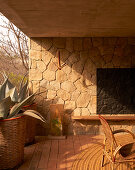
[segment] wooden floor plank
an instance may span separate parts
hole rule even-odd
[[[32,156],[33,156],[36,145],[37,144],[33,144],[33,145],[28,146],[24,148],[24,154],[25,152],[24,156],[24,160],[22,166],[17,169],[19,170],[24,170],[28,169],[29,166],[31,162]]]
[[[41,158],[38,165],[38,169],[47,169],[48,165],[49,157],[50,157],[51,145],[51,140],[45,140],[44,146],[43,147],[43,151],[41,155]]]
[[[102,146],[103,140],[103,136],[94,136],[90,135],[86,136],[84,135],[80,135],[82,136],[68,136],[68,138],[64,140],[47,140],[44,138],[40,138],[38,139],[36,144],[29,146],[25,148],[25,155],[24,164],[17,170],[89,170],[87,169],[94,170],[111,170],[111,166],[108,160],[105,157],[105,165],[102,169],[101,166]],[[117,170],[129,170],[133,170],[132,166],[130,165],[124,164],[122,165],[117,165]],[[128,136],[125,135],[123,139],[130,142],[131,138],[127,135]],[[118,143],[121,142],[121,137],[120,139],[118,135]]]
[[[32,159],[29,167],[29,170],[35,170],[39,167],[38,166],[41,156],[43,150],[44,142],[43,141],[39,143],[37,143]]]

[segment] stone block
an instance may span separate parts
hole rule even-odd
[[[31,38],[30,41],[30,49],[34,50],[41,51],[41,38]]]
[[[44,72],[47,68],[43,61],[37,61],[37,69],[38,69],[42,72]]]
[[[51,81],[50,84],[50,89],[54,90],[52,89],[56,90],[59,90],[60,88],[60,83],[56,81]]]
[[[36,69],[37,68],[37,64],[35,59],[31,59],[30,62],[31,60],[31,64],[30,68],[32,69]]]
[[[62,89],[59,89],[57,92],[57,96],[63,100],[66,101],[66,100],[70,100],[71,95],[70,97],[70,95],[71,94],[66,91]]]
[[[61,86],[62,89],[70,93],[74,91],[75,91],[76,88],[73,83],[69,81],[66,81],[62,83]]]
[[[76,105],[74,101],[65,101],[64,109],[69,111],[72,112],[73,112],[73,111],[76,107]]]
[[[77,108],[73,111],[72,115],[75,116],[81,116],[81,108]]]
[[[53,43],[52,42],[52,38],[42,38],[42,51],[47,51],[51,48]]]
[[[90,114],[89,110],[86,108],[82,108],[82,116],[89,116]]]
[[[69,75],[68,78],[71,82],[75,82],[76,80],[80,79],[81,75],[82,74],[77,73],[74,69]]]
[[[42,80],[42,76],[43,78],[42,73],[40,70],[36,69],[30,69],[29,72],[29,81],[33,80],[38,81],[38,80]]]
[[[80,94],[80,92],[76,90],[73,92],[72,91],[71,100],[76,101],[78,98]]]
[[[42,59],[45,64],[48,65],[53,57],[54,57],[50,52],[42,51]]]
[[[30,50],[30,53],[29,54],[31,59],[40,60],[42,59],[42,52],[40,51],[34,50]]]
[[[54,99],[56,96],[56,91],[54,90],[48,90],[47,94],[47,98],[50,99]]]
[[[72,53],[69,57],[68,59],[71,64],[73,64],[79,61],[80,58],[79,53],[75,52],[77,53]]]
[[[63,70],[57,70],[56,75],[56,79],[57,81],[62,83],[63,82],[67,80],[67,75],[64,71],[63,73]]]
[[[91,114],[96,114],[97,100],[97,96],[91,96],[91,98],[90,102],[88,106],[88,108]]]
[[[43,72],[43,78],[49,81],[54,81],[56,78],[55,72],[53,71],[51,71],[47,69],[47,70]]]
[[[89,103],[90,98],[90,94],[86,92],[82,93],[81,93],[76,102],[78,108],[79,107],[83,107],[84,108],[85,106],[86,108]]]

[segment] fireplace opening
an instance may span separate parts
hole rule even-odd
[[[135,68],[107,68],[103,69],[97,69],[97,114],[134,114],[135,112]]]

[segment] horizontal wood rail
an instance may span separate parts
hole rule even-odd
[[[128,120],[135,120],[135,115],[101,115],[107,120],[117,121]],[[72,116],[72,119],[75,120],[99,120],[98,115],[92,115],[88,116]]]

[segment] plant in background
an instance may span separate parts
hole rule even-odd
[[[17,91],[16,87],[9,81],[8,77],[4,74],[3,73],[4,81],[3,83],[0,87],[0,119],[8,119],[14,117],[18,117],[22,115],[27,115],[35,118],[40,120],[44,122],[46,122],[46,120],[36,111],[32,110],[28,110],[24,112],[21,111],[22,107],[29,104],[33,101],[34,97],[37,94],[35,93],[27,97],[28,87],[28,80],[23,86],[23,83],[24,77],[20,85],[19,94]]]

